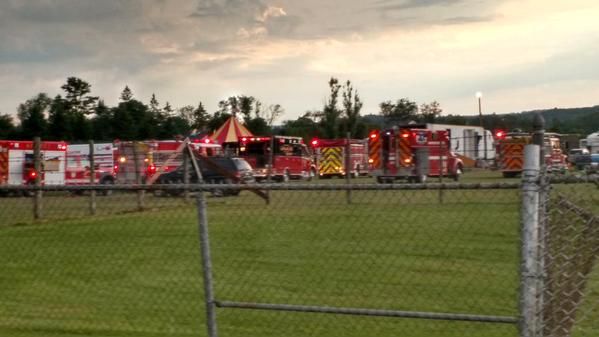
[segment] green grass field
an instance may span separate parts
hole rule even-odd
[[[208,198],[208,213],[212,244],[216,296],[218,300],[459,313],[517,316],[519,237],[519,195],[517,190],[488,190],[484,191],[445,191],[442,204],[437,191],[354,191],[352,205],[346,205],[345,192],[305,191],[274,191],[270,206],[246,190],[240,197]],[[135,195],[124,193],[98,199],[98,216],[87,216],[87,198],[54,193],[44,198],[44,221],[31,221],[31,200],[23,198],[0,198],[0,246],[3,270],[0,274],[0,336],[30,337],[47,336],[205,336],[203,291],[196,210],[193,204],[186,204],[179,198],[147,197],[145,212],[136,212]],[[218,309],[220,336],[517,336],[517,328],[511,325],[254,311]],[[599,336],[596,319],[584,319],[579,327],[579,336]],[[480,181],[495,181],[496,177],[478,176]],[[591,284],[590,291],[597,291],[597,284]]]

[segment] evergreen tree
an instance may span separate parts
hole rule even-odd
[[[73,140],[73,124],[72,126],[73,118],[69,114],[68,103],[58,94],[51,102],[48,120],[48,135],[51,140],[64,140],[69,141]]]
[[[130,88],[129,88],[127,84],[121,93],[120,98],[123,102],[127,102],[131,100],[133,98],[133,94]]]
[[[18,110],[18,117],[21,123],[20,128],[21,138],[26,139],[31,139],[34,137],[40,137],[44,138],[46,136],[47,126],[47,121],[45,117],[46,112],[51,103],[51,99],[44,93],[39,93],[38,95],[19,105]]]
[[[95,117],[91,120],[93,139],[99,141],[112,141],[111,137],[113,133],[111,129],[112,119],[112,110],[107,106],[105,104],[103,100],[100,100],[97,105],[95,112]]]
[[[89,115],[94,112],[95,106],[99,98],[95,96],[88,95],[91,91],[91,85],[81,79],[74,77],[68,77],[66,83],[61,87],[66,93],[65,100],[67,103],[67,109],[73,114]]]
[[[204,132],[208,130],[208,125],[210,120],[210,116],[207,112],[202,103],[200,101],[197,107],[193,112],[193,119],[191,124],[191,128],[196,130],[199,132]]]
[[[1,114],[3,115],[0,115],[0,139],[8,139],[12,138],[15,132],[15,127],[13,123],[13,118],[9,115],[5,114]]]

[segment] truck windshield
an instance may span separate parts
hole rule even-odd
[[[245,171],[246,170],[251,171],[252,169],[248,162],[244,160],[238,159],[236,159],[234,160],[236,168],[241,171]]]

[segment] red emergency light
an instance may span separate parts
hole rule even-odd
[[[37,176],[37,172],[35,170],[31,170],[29,173],[30,178],[35,178]]]
[[[401,134],[401,137],[404,138],[408,138],[410,137],[410,133],[409,132],[405,132]]]
[[[506,132],[503,130],[496,130],[495,133],[495,138],[498,139],[504,139],[506,136]]]
[[[378,133],[376,131],[372,131],[374,132],[371,132],[369,137],[374,140],[375,139],[378,137]]]
[[[147,171],[149,175],[154,175],[152,174],[156,173],[156,166],[154,164],[150,164],[147,169]]]
[[[211,140],[207,138],[204,140],[205,145],[206,144],[212,143],[211,142]]]
[[[311,141],[311,145],[314,147],[317,147],[319,143],[318,139],[316,138],[315,138]]]

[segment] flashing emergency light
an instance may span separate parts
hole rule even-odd
[[[147,170],[150,175],[156,173],[156,166],[153,164],[151,164],[149,165]]]
[[[239,150],[241,151],[239,152],[245,152],[246,151],[246,147],[242,146],[242,148],[241,146]]]
[[[210,139],[208,139],[208,138],[204,140],[204,143],[209,144],[211,142]]]
[[[37,172],[35,170],[31,170],[29,173],[30,178],[35,178],[37,176]]]
[[[410,164],[412,161],[412,159],[411,158],[408,158],[404,159],[404,161],[406,164]]]
[[[318,139],[314,138],[311,142],[311,145],[314,147],[318,146],[319,142]]]
[[[119,158],[119,162],[121,163],[125,163],[127,161],[126,157],[122,156]]]
[[[506,137],[506,132],[503,130],[496,130],[495,135],[496,138],[498,139],[502,139]]]
[[[243,141],[241,142],[247,142],[247,138],[245,137],[244,136],[241,140]]]
[[[372,139],[376,139],[378,136],[379,135],[375,132],[373,132],[370,134],[370,138]]]
[[[401,134],[401,137],[405,138],[409,138],[410,137],[410,133],[405,132]]]

